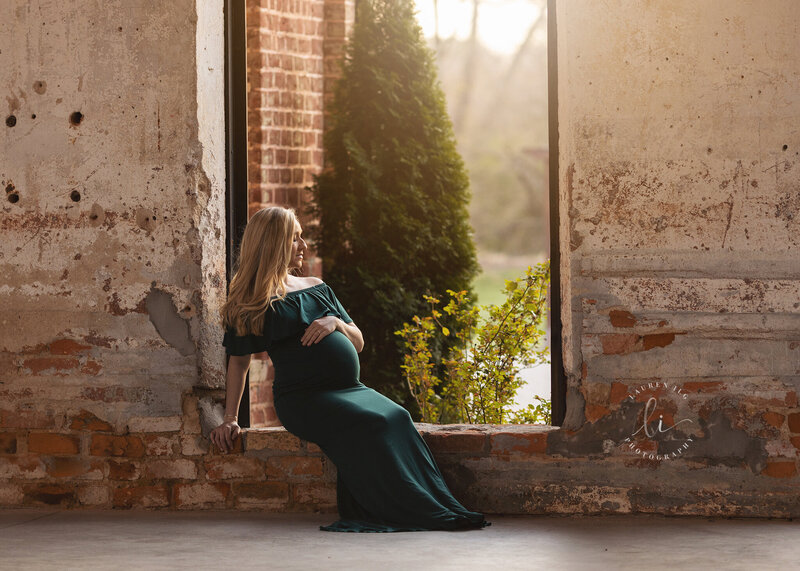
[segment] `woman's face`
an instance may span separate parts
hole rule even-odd
[[[289,269],[298,269],[302,268],[305,253],[307,249],[307,244],[302,237],[302,229],[298,221],[296,223],[295,230],[292,240],[291,259],[289,265]]]

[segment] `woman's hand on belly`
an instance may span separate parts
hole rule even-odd
[[[339,318],[332,316],[326,316],[315,320],[306,330],[301,339],[301,345],[308,346],[317,343],[337,329]]]

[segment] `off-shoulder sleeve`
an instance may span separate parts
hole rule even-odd
[[[328,298],[336,309],[336,311],[340,313],[340,318],[346,323],[352,323],[353,321],[336,296],[331,287],[326,284],[326,293]]]
[[[227,329],[223,338],[223,346],[225,346],[227,354],[240,356],[267,351],[269,344],[269,339],[263,335],[253,335],[251,334],[243,336],[236,335],[234,329]]]

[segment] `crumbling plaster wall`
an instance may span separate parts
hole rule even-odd
[[[567,418],[563,428],[595,433],[596,448],[623,424],[633,426],[623,400],[638,386],[652,382],[668,382],[685,392],[670,416],[693,418],[695,441],[685,454],[688,465],[741,467],[750,475],[764,474],[797,482],[797,450],[800,446],[797,392],[800,382],[800,62],[797,40],[800,4],[791,0],[708,2],[685,0],[655,2],[569,0],[557,3],[558,40],[562,303],[564,362],[568,380]],[[717,478],[735,481],[732,473]],[[576,439],[572,453],[581,452]]]
[[[156,423],[180,429],[182,394],[194,385],[225,386],[217,313],[225,289],[224,228],[224,48],[222,0],[59,2],[16,0],[0,3],[0,80],[5,98],[0,177],[4,191],[0,224],[0,365],[0,409],[7,415],[28,415],[32,426],[61,428],[65,417],[82,408],[99,414],[120,432]]]

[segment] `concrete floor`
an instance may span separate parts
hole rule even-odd
[[[630,569],[777,570],[800,569],[800,528],[797,522],[781,520],[723,519],[646,516],[553,517],[491,517],[492,526],[481,530],[454,532],[422,532],[383,534],[356,534],[321,532],[317,528],[336,519],[330,515],[266,514],[226,512],[60,511],[40,509],[0,510],[0,569],[18,570],[111,569],[181,569],[212,570],[281,569],[319,570],[336,569],[376,570],[515,569]]]

